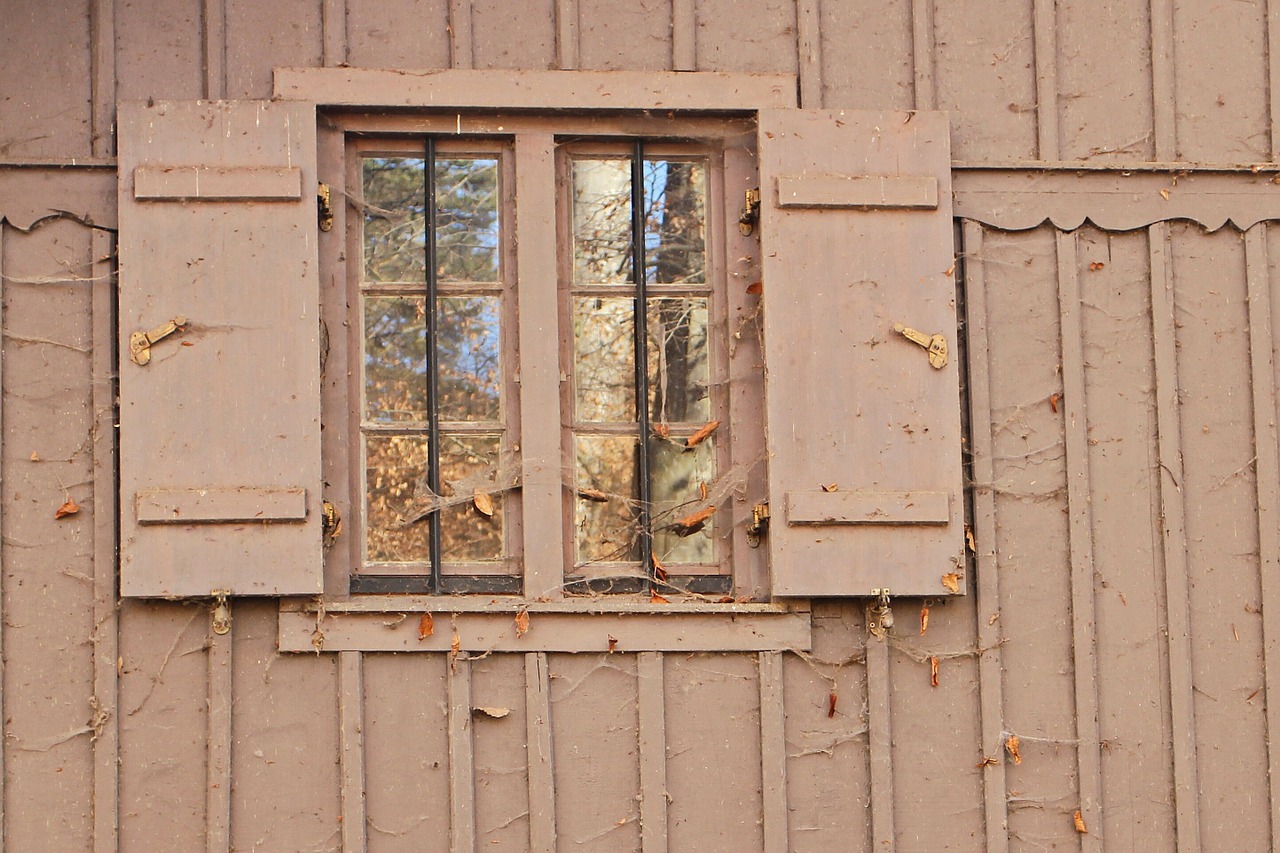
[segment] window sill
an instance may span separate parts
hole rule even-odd
[[[568,599],[545,602],[515,600],[413,596],[367,596],[356,599],[326,602],[321,610],[313,600],[282,601],[279,616],[279,649],[284,652],[380,651],[391,652],[448,652],[455,649],[475,655],[490,652],[583,652],[808,650],[811,645],[808,602],[768,603],[753,602],[721,604],[696,601],[673,601],[664,605],[635,600]],[[528,613],[527,630],[518,631],[516,615]],[[423,615],[431,615],[429,635],[425,636]]]

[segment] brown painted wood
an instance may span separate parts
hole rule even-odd
[[[637,657],[638,699],[638,742],[640,769],[640,802],[641,850],[645,853],[665,853],[668,849],[667,741],[665,718],[665,690],[663,672],[663,655],[658,652],[642,652]]]
[[[3,338],[6,327],[6,284],[8,272],[6,252],[9,226],[0,218],[0,462],[4,459],[5,429],[5,360]],[[8,776],[4,749],[0,746],[0,847],[8,836],[5,803],[6,780]],[[8,568],[4,543],[7,531],[4,514],[0,512],[0,602],[3,602],[4,580]],[[0,720],[6,719],[4,680],[4,623],[0,619]],[[5,488],[4,465],[0,464],[0,500],[6,495]]]
[[[545,653],[528,653],[524,656],[525,672],[528,779],[529,791],[529,846],[531,853],[554,853],[556,846],[555,793],[552,761],[550,688],[548,660]]]
[[[457,69],[469,69],[474,67],[474,46],[472,20],[472,0],[449,0],[450,67]]]
[[[914,108],[918,110],[933,110],[938,108],[935,77],[935,57],[936,53],[934,15],[934,0],[910,0],[912,51],[912,65],[914,88]]]
[[[761,652],[758,659],[760,698],[760,739],[762,782],[764,853],[786,853],[788,849],[787,747],[785,732],[786,716],[783,671],[783,655],[779,652]]]
[[[202,0],[201,9],[201,19],[203,39],[204,98],[214,100],[225,98],[227,94],[227,0]]]
[[[798,58],[798,78],[800,95],[799,106],[808,109],[820,109],[824,107],[823,69],[823,51],[820,3],[816,0],[797,0],[796,7],[797,24],[796,31],[796,46]]]
[[[281,200],[299,200],[302,196],[302,171],[295,167],[267,167],[139,166],[134,173],[134,199],[144,200],[226,201]]]
[[[697,69],[696,22],[696,0],[672,0],[672,69],[676,71],[693,71]]]
[[[1056,41],[1057,22],[1056,17],[1057,6],[1053,0],[1033,0],[1033,25],[1034,41],[1037,137],[1037,152],[1040,160],[1053,161],[1059,158],[1058,74],[1057,69],[1059,58]]]
[[[447,677],[449,752],[449,795],[450,853],[468,853],[476,849],[475,800],[471,688],[471,663],[466,652],[451,656]]]
[[[208,637],[208,677],[207,686],[208,720],[206,769],[205,837],[207,853],[226,853],[232,846],[232,819],[233,681],[232,633],[217,635],[210,630]]]
[[[1268,3],[1266,7],[1267,23],[1267,59],[1270,130],[1270,159],[1274,162],[1280,162],[1280,61],[1276,60],[1280,52],[1280,6],[1274,3]]]
[[[866,645],[867,687],[867,715],[870,775],[870,806],[872,850],[895,849],[897,842],[895,829],[894,804],[893,721],[892,713],[888,645],[884,639],[871,637]],[[868,607],[867,614],[868,625],[875,620],[874,611]]]
[[[896,595],[946,595],[943,575],[963,572],[958,374],[954,357],[941,370],[932,368],[924,350],[893,332],[898,323],[955,341],[955,314],[947,120],[937,113],[763,112],[760,117],[761,205],[770,498],[775,507],[791,492],[806,492],[834,482],[841,491],[946,492],[953,496],[947,525],[885,530],[872,525],[823,529],[820,534],[778,517],[769,532],[774,595],[871,595],[873,589],[888,588]],[[934,211],[783,209],[774,183],[780,176],[809,175],[854,174],[937,180],[939,205]]]
[[[1005,734],[1001,624],[998,618],[1001,605],[995,500],[992,489],[984,486],[995,481],[992,434],[991,375],[988,346],[989,324],[983,245],[983,228],[978,222],[966,221],[962,225],[963,265],[967,329],[966,344],[969,361],[968,390],[970,409],[970,439],[972,443],[974,488],[973,495],[976,574],[975,587],[979,657],[979,690],[982,735],[981,739],[985,841],[987,853],[1005,853],[1009,848],[1007,795],[1004,763],[1001,759]],[[997,759],[986,763],[987,757]]]
[[[339,66],[347,64],[347,25],[345,0],[322,0],[321,10],[322,26],[323,64],[327,66]]]
[[[305,520],[307,509],[305,489],[190,489],[145,491],[138,492],[136,515],[139,523],[180,524],[203,522],[299,521]]]
[[[936,209],[938,205],[938,184],[934,177],[903,176],[779,175],[777,179],[778,205],[784,208]]]
[[[115,104],[117,97],[116,72],[115,0],[93,0],[89,10],[91,38],[90,46],[92,77],[91,150],[94,157],[110,157],[114,152],[114,128]]]
[[[315,593],[321,589],[318,285],[315,196],[305,192],[297,202],[214,202],[185,206],[135,199],[131,178],[138,167],[301,168],[303,185],[315,185],[314,112],[307,104],[160,102],[121,105],[121,215],[120,350],[127,353],[130,332],[154,328],[179,314],[188,318],[186,332],[159,343],[146,367],[121,360],[120,395],[122,509],[132,510],[138,493],[191,489],[306,489],[307,515],[305,522],[267,525],[232,524],[195,528],[171,524],[140,527],[130,510],[121,516],[122,557],[121,586],[124,595],[205,595],[224,588],[236,594]]]
[[[1150,0],[1150,34],[1154,115],[1155,157],[1160,160],[1176,160],[1179,156],[1175,113],[1176,105],[1174,53],[1174,0]]]
[[[562,70],[575,70],[579,67],[578,0],[556,0],[556,25],[557,67]]]
[[[831,525],[836,524],[948,524],[951,517],[950,505],[951,495],[947,492],[909,492],[825,491],[818,490],[805,492],[788,492],[786,496],[786,521],[791,524]]]
[[[340,759],[342,814],[342,850],[346,853],[363,853],[367,850],[365,793],[366,783],[364,741],[364,703],[363,654],[359,652],[344,652],[339,655],[338,709],[340,733]]]

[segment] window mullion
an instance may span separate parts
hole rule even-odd
[[[634,353],[636,401],[636,415],[639,434],[637,447],[638,541],[642,570],[649,579],[646,584],[651,585],[653,568],[652,553],[653,544],[651,526],[652,488],[648,442],[650,427],[647,351],[647,292],[645,246],[645,205],[643,175],[644,142],[640,138],[634,141],[631,169],[632,242],[632,274],[635,286],[634,334],[635,338]]]
[[[424,141],[424,209],[426,234],[424,239],[426,292],[425,328],[427,361],[428,457],[428,485],[436,499],[441,495],[440,470],[440,438],[438,340],[438,326],[435,165],[435,137],[427,136]],[[438,508],[430,514],[430,540],[431,586],[434,591],[440,591],[442,579],[442,534],[441,513]]]

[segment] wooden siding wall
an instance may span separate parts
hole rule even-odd
[[[977,568],[972,595],[935,609],[921,637],[918,601],[896,605],[897,633],[884,643],[868,637],[860,603],[815,602],[812,654],[493,655],[472,661],[425,654],[278,655],[274,603],[235,603],[232,633],[212,635],[207,605],[116,602],[112,553],[111,236],[114,214],[112,115],[116,98],[268,98],[276,65],[721,70],[797,73],[804,106],[949,109],[956,161],[974,165],[1022,162],[1233,164],[1274,161],[1280,151],[1280,3],[1213,0],[895,0],[879,4],[815,0],[275,0],[4,0],[0,5],[0,426],[1,825],[6,850],[768,850],[1263,850],[1280,832],[1280,702],[1267,705],[1269,687],[1280,689],[1276,324],[1280,319],[1280,225],[1216,231],[1174,221],[1122,232],[964,228]],[[80,511],[56,520],[53,511],[70,498]],[[479,706],[511,709],[499,720],[470,710]],[[1003,744],[1018,736],[1020,762]]]

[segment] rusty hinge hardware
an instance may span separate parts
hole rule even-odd
[[[745,237],[752,234],[759,220],[760,204],[760,192],[758,188],[745,190],[744,206],[739,219],[739,225],[740,231]]]
[[[871,594],[876,598],[875,604],[870,607],[872,617],[868,621],[868,629],[870,633],[878,638],[882,638],[894,627],[894,619],[889,600],[890,592],[888,588],[876,588],[871,590]]]
[[[748,545],[753,548],[759,547],[768,527],[770,515],[768,502],[761,502],[752,507],[752,519],[746,530]]]
[[[926,349],[930,365],[936,369],[941,369],[948,363],[948,346],[945,338],[940,334],[929,335],[907,327],[899,323],[895,323],[893,329],[907,339]]]
[[[326,500],[322,504],[322,525],[323,543],[325,547],[332,546],[341,534],[342,530],[342,521],[340,513],[334,504]]]
[[[131,361],[143,367],[150,362],[150,347],[162,339],[176,332],[183,330],[188,322],[186,317],[179,315],[168,322],[150,331],[133,332],[130,336],[129,348]]]
[[[212,612],[212,629],[215,635],[226,635],[231,629],[231,614],[229,600],[230,590],[220,589],[211,591],[214,601]]]
[[[320,231],[330,232],[334,223],[334,214],[332,204],[332,192],[330,186],[322,182],[318,186],[317,196],[318,208],[318,220]]]

